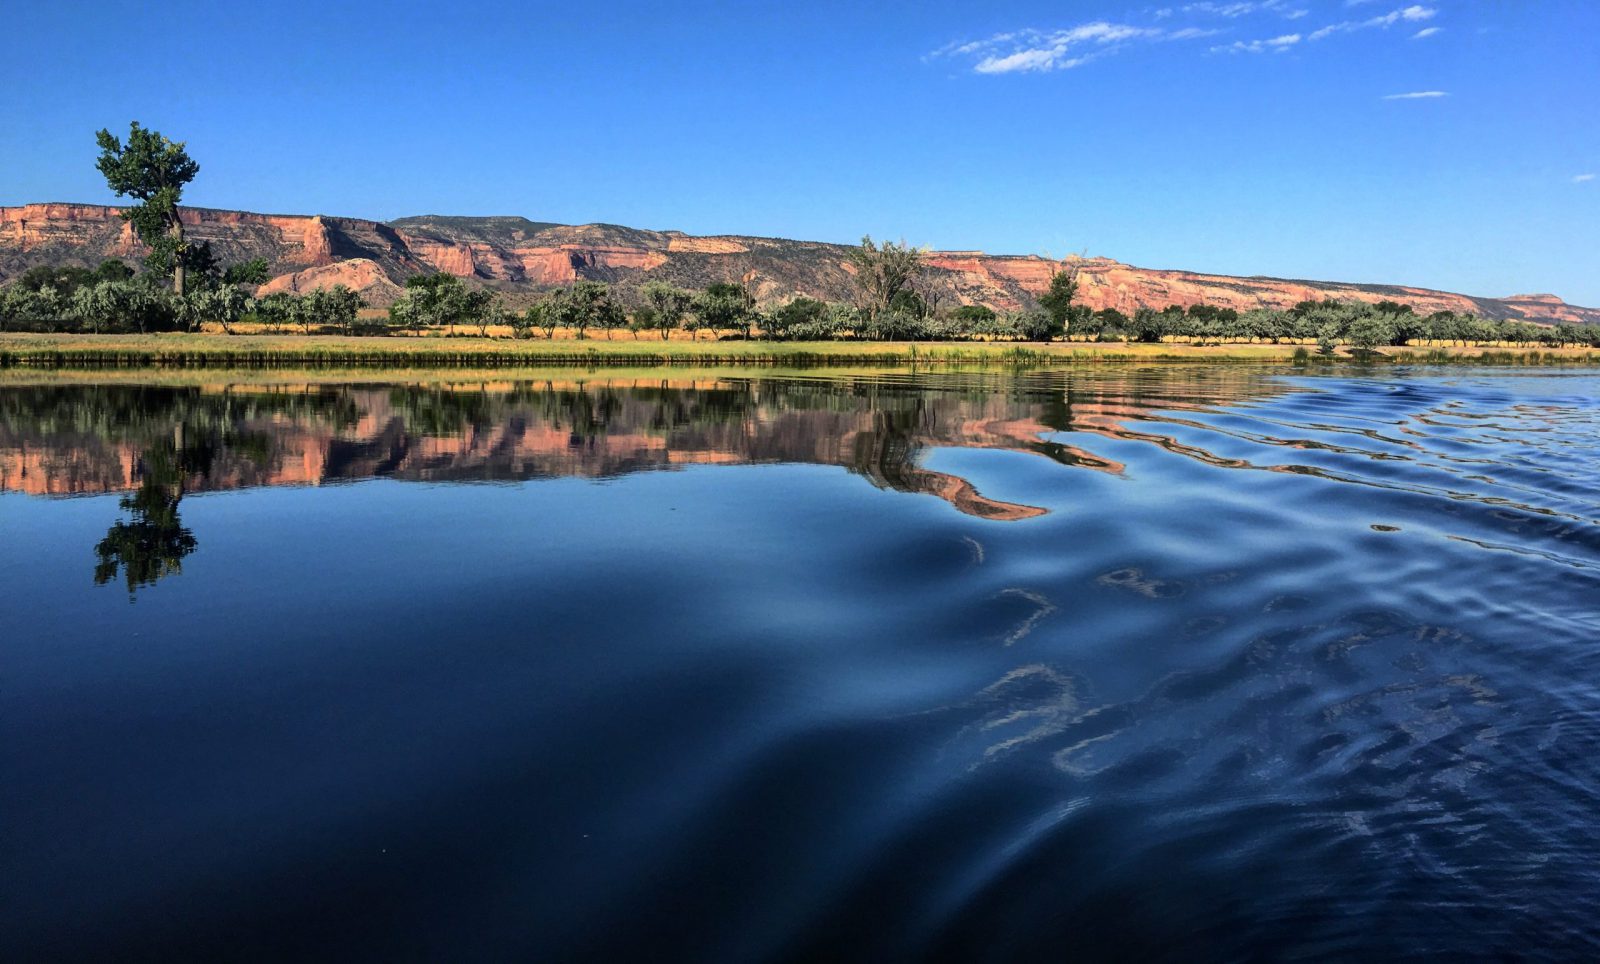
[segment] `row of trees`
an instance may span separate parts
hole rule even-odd
[[[182,296],[165,286],[154,272],[137,273],[120,261],[110,259],[94,269],[74,267],[32,269],[10,284],[0,287],[0,330],[69,331],[99,334],[198,330],[203,322],[215,322],[231,333],[236,322],[250,319],[282,327],[297,327],[308,334],[315,330],[353,331],[362,300],[358,294],[343,284],[302,294],[279,292],[256,296],[257,284],[266,279],[266,262],[259,261],[191,274]]]
[[[657,281],[640,287],[628,298],[607,284],[588,280],[551,292],[521,312],[511,310],[494,292],[470,288],[451,274],[416,277],[390,309],[390,327],[411,332],[469,330],[482,336],[509,329],[515,337],[628,333],[667,339],[674,331],[784,341],[849,339],[1041,341],[1062,338],[1084,341],[1181,342],[1203,345],[1234,343],[1317,343],[1326,352],[1341,344],[1368,350],[1385,346],[1502,344],[1600,347],[1600,327],[1575,325],[1545,326],[1445,312],[1424,316],[1401,304],[1337,301],[1303,302],[1290,309],[1235,310],[1204,305],[1140,308],[1130,314],[1111,308],[1094,311],[1066,301],[1028,311],[1001,313],[977,304],[930,311],[920,299],[866,306],[800,298],[763,310],[745,287],[721,282],[696,293]],[[118,262],[109,261],[96,268],[35,269],[0,290],[0,329],[100,333],[195,331],[205,322],[219,323],[230,334],[241,320],[309,333],[383,332],[382,324],[357,325],[361,296],[343,285],[298,294],[276,292],[258,296],[249,282],[223,280],[229,273],[193,276],[183,297]]]
[[[1444,311],[1422,316],[1409,306],[1389,301],[1374,303],[1326,300],[1302,302],[1289,309],[1262,308],[1244,312],[1200,304],[1188,307],[1170,306],[1160,311],[1141,307],[1130,316],[1115,309],[1078,312],[1071,327],[1071,335],[1088,339],[1151,342],[1174,340],[1197,344],[1248,343],[1302,343],[1314,341],[1326,352],[1341,343],[1365,350],[1426,343],[1446,345],[1507,344],[1557,346],[1600,346],[1600,327],[1576,325],[1545,326]]]
[[[667,339],[676,331],[783,341],[848,339],[1044,341],[1054,339],[1143,342],[1177,341],[1203,345],[1231,343],[1318,343],[1325,352],[1340,344],[1368,350],[1385,346],[1503,344],[1600,347],[1600,327],[1575,325],[1545,326],[1445,312],[1424,316],[1397,302],[1306,301],[1288,309],[1237,310],[1205,305],[1140,308],[1130,314],[1111,308],[1094,311],[1075,303],[1076,280],[1064,271],[1032,310],[1005,313],[976,304],[937,308],[914,289],[873,275],[864,297],[852,305],[798,297],[778,307],[762,308],[749,288],[722,282],[695,292],[657,281],[625,293],[601,282],[585,280],[548,293],[522,311],[514,311],[493,291],[472,288],[448,273],[414,277],[389,311],[390,328],[413,332],[468,329],[481,336],[509,329],[515,337],[630,333]],[[282,292],[256,295],[256,284],[267,276],[265,262],[249,262],[224,269],[211,265],[191,274],[182,297],[163,287],[154,272],[137,273],[121,261],[108,260],[96,268],[34,268],[0,290],[0,330],[44,330],[104,333],[196,330],[212,321],[231,333],[242,320],[298,331],[355,333],[362,299],[342,284],[301,294]],[[358,330],[382,333],[381,322]]]
[[[978,304],[936,309],[910,285],[883,282],[884,273],[869,276],[865,296],[852,305],[799,297],[775,308],[759,308],[752,292],[740,285],[720,282],[695,293],[659,281],[643,285],[628,300],[606,284],[589,280],[552,292],[518,315],[484,292],[466,293],[458,279],[443,275],[419,280],[390,314],[398,325],[422,315],[430,325],[475,325],[485,335],[491,325],[505,325],[520,337],[566,331],[581,338],[598,329],[610,338],[620,331],[669,337],[674,330],[772,340],[966,340],[1041,341],[1063,338],[1088,341],[1181,342],[1204,345],[1231,343],[1317,343],[1327,352],[1340,343],[1362,349],[1427,343],[1452,345],[1497,344],[1600,346],[1600,327],[1573,325],[1545,326],[1446,312],[1423,316],[1396,302],[1306,301],[1288,309],[1260,309],[1244,312],[1202,304],[1154,309],[1142,307],[1130,314],[1111,308],[1094,311],[1074,302],[1078,282],[1070,272],[1058,273],[1035,309],[1002,313]],[[436,306],[423,311],[412,305]]]

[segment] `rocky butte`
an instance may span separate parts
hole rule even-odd
[[[274,272],[266,291],[301,291],[341,283],[360,291],[369,303],[381,306],[392,302],[410,275],[441,271],[476,280],[518,303],[539,291],[582,278],[612,282],[627,289],[656,278],[695,289],[720,280],[748,283],[764,303],[781,302],[798,295],[846,301],[852,288],[845,245],[743,236],[699,236],[602,224],[564,225],[510,217],[409,217],[387,222],[317,215],[273,215],[186,207],[182,213],[191,242],[209,242],[223,264],[264,257]],[[1442,310],[1537,322],[1600,324],[1600,309],[1570,305],[1551,293],[1480,297],[1414,287],[1218,275],[1134,267],[1106,258],[1071,258],[1079,273],[1081,302],[1092,308],[1134,309],[1200,303],[1245,310],[1261,307],[1288,308],[1301,301],[1327,298],[1402,302],[1424,314]],[[136,260],[145,252],[115,206],[46,203],[0,208],[0,282],[37,265],[93,265],[110,256]],[[927,286],[945,304],[974,303],[1005,311],[1029,306],[1063,263],[1036,256],[992,255],[977,251],[930,251]]]

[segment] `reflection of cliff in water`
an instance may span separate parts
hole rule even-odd
[[[181,429],[186,453],[163,482],[181,493],[274,485],[311,485],[368,478],[447,482],[513,481],[562,476],[601,477],[694,464],[803,463],[841,466],[884,488],[939,495],[964,512],[989,518],[1024,518],[1043,510],[986,499],[963,480],[919,467],[920,455],[931,446],[981,447],[1033,452],[1064,463],[1117,472],[1121,465],[1040,436],[1131,416],[1146,408],[1185,408],[1218,403],[1264,390],[1259,376],[1181,380],[1132,372],[1116,377],[969,375],[791,379],[616,380],[513,382],[417,386],[326,385],[257,387],[48,386],[0,388],[0,490],[62,496],[133,490],[143,484],[151,454]]]

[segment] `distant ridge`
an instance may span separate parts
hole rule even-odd
[[[727,280],[748,284],[763,302],[781,302],[798,295],[845,301],[852,290],[846,245],[737,235],[699,236],[605,224],[565,225],[513,216],[420,215],[387,222],[321,215],[277,215],[188,207],[183,212],[189,240],[209,242],[223,263],[266,257],[274,275],[266,289],[299,291],[341,283],[357,289],[374,305],[390,303],[411,275],[439,271],[475,279],[519,302],[545,289],[584,278],[608,281],[627,289],[657,278],[692,288]],[[1442,310],[1545,323],[1600,324],[1600,309],[1569,305],[1551,293],[1480,297],[1409,286],[1230,276],[1133,267],[1107,258],[1072,258],[1080,279],[1080,301],[1092,308],[1133,309],[1202,303],[1245,310],[1261,307],[1287,308],[1301,301],[1328,298],[1405,303],[1424,314]],[[0,282],[37,265],[95,264],[107,257],[138,258],[145,252],[114,206],[61,203],[0,207]],[[976,251],[929,252],[927,284],[944,304],[975,303],[1006,311],[1030,305],[1062,263],[1035,256],[994,255]]]

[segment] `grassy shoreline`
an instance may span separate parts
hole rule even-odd
[[[1308,345],[1234,344],[1206,347],[1180,343],[842,342],[578,340],[519,340],[469,337],[423,338],[216,334],[82,335],[0,333],[0,367],[41,369],[64,368],[488,368],[540,366],[651,367],[675,365],[777,367],[992,364],[1029,366],[1085,362],[1237,362],[1293,364],[1324,361]],[[1453,347],[1388,348],[1368,360],[1380,363],[1419,363],[1600,364],[1600,350],[1588,348]],[[1352,360],[1342,348],[1336,361]]]

